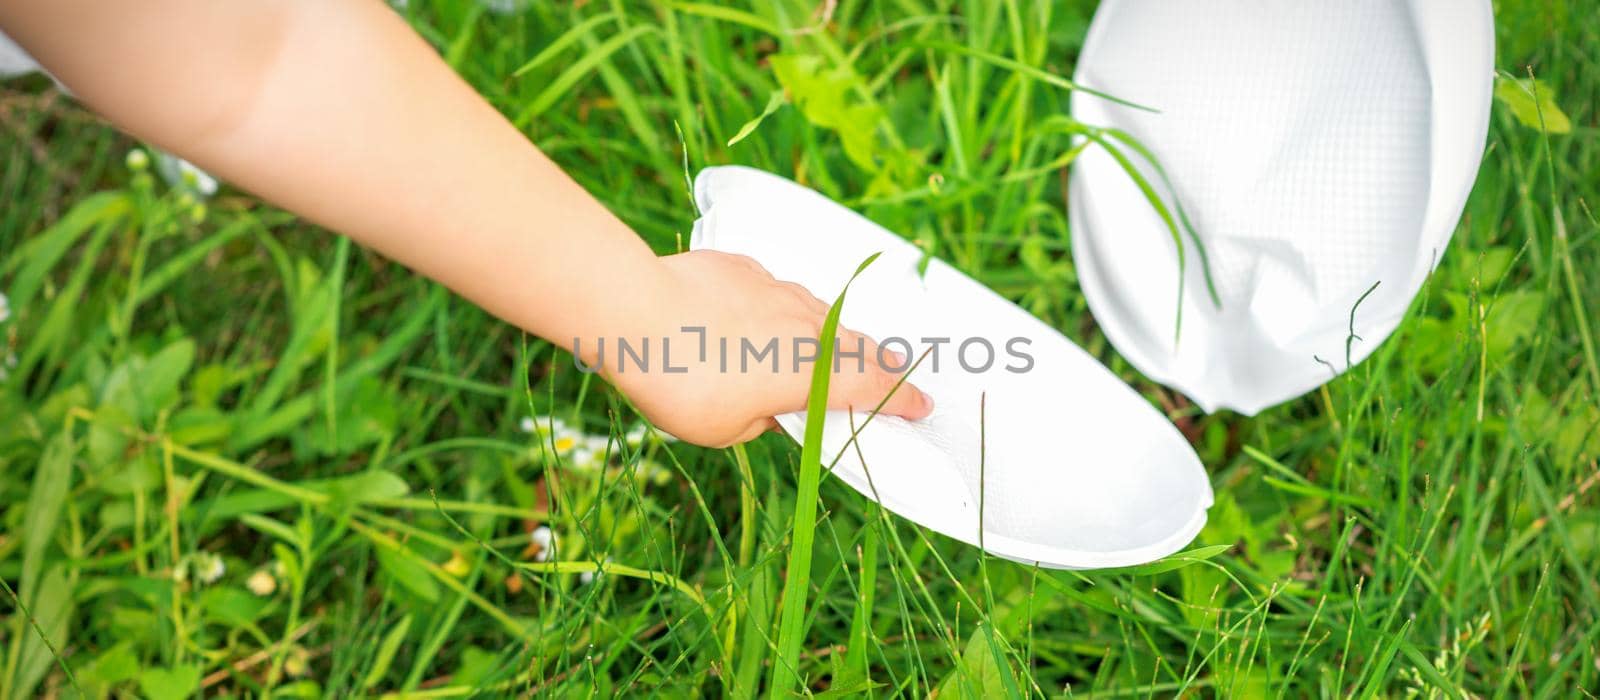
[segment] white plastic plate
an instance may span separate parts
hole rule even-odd
[[[1493,27],[1490,0],[1353,0],[1323,3],[1246,0],[1104,0],[1097,10],[1075,73],[1078,83],[1160,111],[1137,110],[1080,92],[1072,96],[1072,114],[1087,125],[1121,128],[1146,145],[1161,162],[1206,251],[1222,308],[1209,299],[1197,249],[1188,239],[1181,338],[1174,335],[1178,296],[1176,251],[1170,234],[1128,175],[1104,151],[1092,146],[1073,168],[1070,193],[1073,252],[1084,293],[1099,324],[1118,351],[1147,376],[1184,392],[1207,411],[1229,408],[1248,414],[1300,395],[1364,359],[1392,332],[1448,242],[1476,176],[1485,141],[1493,82]]]
[[[911,379],[935,400],[934,415],[915,423],[880,415],[867,423],[852,448],[850,415],[830,411],[824,431],[824,467],[839,455],[834,474],[897,514],[958,540],[979,545],[979,504],[984,510],[981,544],[991,554],[1053,568],[1102,568],[1143,564],[1179,550],[1198,534],[1213,496],[1206,475],[1190,445],[1161,413],[1060,333],[942,261],[933,260],[919,277],[920,252],[906,241],[822,195],[780,177],[745,167],[714,167],[701,172],[693,186],[702,217],[696,224],[691,247],[748,255],[763,264],[776,278],[799,283],[826,302],[835,299],[860,263],[874,253],[883,253],[850,287],[840,319],[843,325],[879,340],[897,336],[913,342],[913,355],[927,349],[921,338],[952,338],[940,348],[937,370],[925,359]],[[998,357],[987,372],[968,371],[956,358],[957,344],[968,338],[987,338]],[[1005,370],[1025,364],[1005,354],[1006,341],[1024,337],[1034,366],[1022,373]],[[803,435],[804,415],[779,416],[781,428],[797,440]],[[983,366],[981,346],[969,346],[968,367]]]

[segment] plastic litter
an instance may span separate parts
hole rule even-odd
[[[1069,187],[1074,259],[1091,311],[1117,350],[1147,376],[1182,391],[1208,412],[1226,407],[1249,415],[1313,389],[1368,356],[1393,331],[1447,244],[1475,178],[1485,143],[1493,82],[1493,23],[1489,0],[1355,0],[1333,3],[1265,3],[1246,0],[1104,0],[1097,11],[1076,69],[1075,82],[1160,111],[1141,111],[1079,92],[1072,97],[1073,116],[1086,124],[1121,129],[1143,143],[1160,160],[1176,196],[1204,247],[1221,308],[1209,296],[1198,247],[1187,236],[1181,331],[1177,333],[1178,265],[1173,237],[1125,171],[1103,150],[1092,146],[1074,166]],[[1152,184],[1164,190],[1154,170],[1144,168]]]
[[[824,468],[837,456],[834,475],[902,517],[1005,558],[1056,568],[1104,568],[1146,563],[1181,549],[1198,534],[1213,496],[1206,475],[1190,445],[1163,415],[1066,337],[994,292],[935,258],[919,276],[922,254],[915,246],[821,194],[777,176],[745,167],[713,167],[700,172],[693,187],[702,216],[694,228],[691,247],[750,255],[777,278],[799,283],[823,300],[834,300],[858,265],[874,252],[883,254],[850,286],[840,322],[879,341],[899,337],[913,344],[913,357],[927,350],[922,338],[952,338],[941,350],[937,370],[925,359],[911,379],[935,400],[934,415],[916,423],[887,416],[853,416],[860,435],[851,446],[852,416],[830,411],[824,431]],[[983,354],[974,343],[963,366],[957,347],[970,338],[985,338],[1000,355],[986,372],[968,371],[983,365]],[[1025,338],[1034,365],[1023,373],[1006,370],[1026,364],[1004,352],[1011,338]],[[804,415],[779,416],[781,428],[797,440],[803,435]]]

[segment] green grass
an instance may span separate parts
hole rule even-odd
[[[130,142],[34,77],[0,84],[0,278],[14,316],[0,327],[0,357],[17,356],[0,393],[0,695],[240,695],[762,694],[775,687],[834,694],[1167,696],[1217,694],[1566,696],[1600,687],[1600,380],[1594,336],[1600,317],[1600,2],[1501,1],[1497,66],[1511,79],[1536,75],[1546,89],[1497,104],[1481,175],[1449,250],[1401,328],[1373,357],[1319,391],[1251,418],[1203,414],[1126,366],[1096,330],[1074,281],[1060,173],[1076,154],[1064,83],[1092,8],[1016,1],[843,2],[823,25],[808,2],[735,9],[712,3],[538,3],[514,17],[480,12],[471,2],[412,2],[406,16],[480,91],[662,253],[680,248],[694,216],[684,169],[743,162],[796,177],[901,232],[1062,329],[1167,412],[1193,440],[1219,495],[1195,550],[1180,559],[1119,572],[1055,573],[1001,561],[897,519],[833,479],[821,479],[819,500],[796,503],[819,465],[778,435],[726,452],[622,437],[639,421],[610,390],[551,349],[394,265],[240,193],[224,192],[199,217],[174,194],[123,165]],[[549,458],[558,436],[518,429],[524,415],[553,416],[609,441],[609,470]],[[1564,110],[1570,134],[1540,134],[1541,105]],[[529,546],[538,526],[554,532],[553,553]]]

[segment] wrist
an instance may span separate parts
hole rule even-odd
[[[547,339],[572,353],[588,367],[600,367],[603,373],[609,372],[608,362],[601,362],[600,342],[606,343],[605,360],[613,360],[618,339],[623,338],[636,345],[645,338],[677,331],[678,314],[674,303],[680,296],[672,270],[646,248],[645,255],[611,261],[597,268],[600,272],[590,275],[593,283],[570,295],[575,313]]]

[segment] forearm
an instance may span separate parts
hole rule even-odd
[[[0,10],[0,23],[83,99],[118,125],[280,205],[364,243],[458,291],[487,310],[558,343],[630,327],[635,311],[598,302],[617,296],[600,288],[616,278],[648,286],[659,272],[654,256],[636,236],[538,151],[437,58],[436,54],[383,4],[370,0],[283,0],[271,3],[219,3],[203,0],[109,3],[92,0],[15,0]]]

